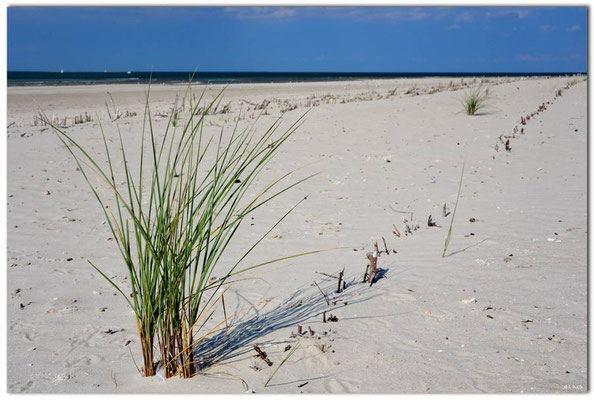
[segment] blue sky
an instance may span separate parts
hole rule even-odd
[[[516,7],[227,7],[8,7],[8,71],[128,71],[191,71],[197,68],[202,71],[296,71],[427,72],[574,72],[587,70],[587,8]]]

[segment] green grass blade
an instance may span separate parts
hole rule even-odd
[[[267,387],[270,382],[277,372],[295,352],[300,345],[301,342],[297,342],[285,357],[279,364],[270,377],[264,385],[264,387]]]
[[[457,197],[454,209],[452,213],[452,217],[451,218],[449,227],[444,246],[444,249],[442,254],[442,258],[445,257],[451,238],[452,231],[453,227],[453,224],[457,207],[461,192],[461,187],[464,173],[465,163],[464,161],[463,166],[461,173],[458,191]]]

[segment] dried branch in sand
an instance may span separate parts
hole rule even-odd
[[[366,255],[369,261],[369,263],[366,269],[363,280],[364,283],[369,282],[371,287],[375,281],[375,279],[379,271],[377,267],[378,251],[377,246],[377,242],[374,243],[375,248],[374,252],[368,252]]]
[[[403,222],[404,226],[404,233],[405,235],[412,234],[412,229],[410,225],[409,226],[408,221],[406,218],[402,217]]]
[[[401,235],[401,234],[396,225],[394,223],[393,225],[393,234],[398,237],[402,236]]]
[[[229,102],[222,107],[223,108],[217,109],[215,110],[214,114],[226,114],[230,112],[231,110],[231,102]]]
[[[80,124],[84,123],[91,122],[93,121],[92,117],[86,111],[83,116],[83,114],[79,114],[79,115],[74,117],[74,124]]]
[[[338,284],[337,293],[341,293],[342,289],[342,285],[343,281],[342,281],[344,273],[344,268],[338,275]]]
[[[270,103],[270,100],[266,99],[264,99],[261,103],[256,105],[254,108],[254,110],[262,110],[267,108]]]
[[[382,239],[385,249],[386,250],[384,250],[387,255],[391,254],[390,253],[387,247],[387,245],[384,237],[382,235]]]
[[[257,345],[255,345],[253,346],[259,357],[269,365],[267,366],[272,366],[273,364],[269,359],[267,356],[267,353],[262,351]]]

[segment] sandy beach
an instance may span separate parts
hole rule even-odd
[[[266,184],[291,170],[298,170],[282,182],[289,185],[311,174],[318,174],[268,203],[243,224],[219,266],[221,273],[293,206],[307,197],[245,260],[246,265],[317,249],[340,248],[269,265],[248,273],[250,279],[235,283],[226,294],[229,328],[205,338],[197,348],[202,368],[193,379],[142,377],[134,366],[142,361],[134,318],[124,299],[86,261],[91,260],[118,284],[129,285],[127,273],[102,212],[75,163],[51,128],[34,118],[41,110],[95,155],[103,154],[100,121],[110,146],[118,150],[118,127],[133,165],[139,164],[138,144],[142,130],[146,88],[144,84],[8,88],[7,170],[8,360],[8,390],[12,393],[441,393],[568,393],[587,392],[587,80],[568,76],[517,78],[427,78],[269,84],[234,84],[227,87],[215,112],[205,118],[205,135],[215,137],[252,126],[261,133],[282,115],[281,130],[304,116],[303,123],[257,179],[256,186]],[[187,109],[183,97],[188,85],[152,85],[150,103],[155,131],[163,135],[174,103]],[[465,114],[460,103],[465,92],[480,85],[489,88],[489,107],[472,117]],[[371,286],[362,282],[375,237],[384,253],[377,259],[383,275]],[[441,257],[464,163],[465,169],[447,257]],[[300,346],[264,388],[266,382],[295,343]],[[336,294],[337,275],[343,269],[346,289]],[[211,328],[225,319],[219,309],[208,323]],[[121,116],[112,123],[107,110],[116,106]],[[272,367],[257,355],[254,344],[266,352]],[[224,88],[216,85],[205,90],[209,99]],[[205,88],[195,84],[192,90],[198,96]],[[427,226],[430,215],[436,226]]]

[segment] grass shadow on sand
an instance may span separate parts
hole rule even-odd
[[[332,376],[333,375],[322,375],[324,376],[319,376],[312,378],[307,378],[299,379],[287,382],[276,383],[267,385],[267,387],[282,386],[299,383],[303,384],[305,382],[309,383],[309,382],[328,378]],[[304,385],[302,386],[298,386],[301,387],[306,386]]]
[[[251,312],[239,315],[230,321],[229,329],[202,340],[195,349],[195,358],[198,373],[214,365],[220,365],[227,362],[238,361],[237,357],[245,355],[254,351],[252,345],[259,339],[276,331],[301,324],[315,317],[321,322],[323,311],[331,312],[349,305],[364,302],[378,295],[374,287],[360,282],[355,283],[354,278],[340,295],[336,293],[336,280],[328,279],[321,280],[320,286],[329,299],[329,306],[317,287],[313,285],[301,288],[269,310],[265,310],[268,304],[258,311],[254,306]],[[257,344],[278,344],[286,342],[284,338],[279,340],[268,340]]]
[[[496,114],[496,110],[483,110],[485,111],[480,111],[475,113],[473,116],[478,117],[482,116],[486,116]]]
[[[448,254],[447,253],[447,257],[450,257],[457,254],[464,252],[469,249],[471,248],[479,245],[490,239],[490,237],[487,237],[487,238],[461,249]]]

